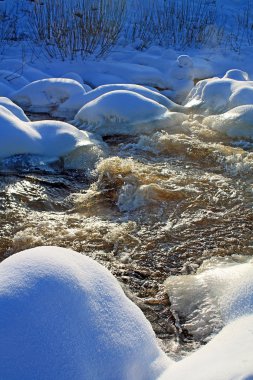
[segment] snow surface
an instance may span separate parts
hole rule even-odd
[[[172,363],[158,346],[153,330],[140,309],[127,298],[116,280],[109,271],[90,258],[66,249],[54,247],[38,247],[11,256],[0,264],[0,357],[0,377],[5,380],[23,379],[28,380],[52,379],[71,380],[76,379],[109,380],[154,380]]]
[[[84,151],[89,147],[96,145],[97,141],[90,135],[83,131],[77,129],[71,125],[63,122],[49,120],[45,121],[29,122],[22,121],[9,110],[0,104],[0,159],[16,155],[25,154],[38,155],[53,158],[61,157],[71,153],[78,148],[80,153],[80,148],[83,147]]]
[[[242,317],[228,324],[213,340],[193,354],[172,366],[158,379],[161,380],[204,380],[247,380],[253,379],[253,362],[252,358],[253,346],[253,314]]]
[[[43,113],[54,114],[59,106],[63,103],[67,101],[71,101],[72,97],[82,97],[85,92],[84,87],[80,83],[75,80],[66,78],[48,78],[35,81],[30,83],[24,87],[12,94],[11,99],[16,103],[26,110],[35,113]],[[64,106],[61,107],[64,113]]]
[[[30,121],[28,117],[25,114],[23,110],[9,99],[5,97],[0,97],[0,106],[2,106],[9,110],[10,111],[17,117],[21,120],[27,122],[29,122]]]
[[[213,115],[209,116],[204,119],[203,124],[212,129],[227,135],[231,137],[240,137],[253,139],[253,104],[251,105],[241,106],[233,108],[225,113],[218,115]],[[253,88],[252,93],[253,95]]]
[[[186,115],[174,112],[169,112],[167,108],[153,100],[147,98],[135,92],[124,90],[118,90],[110,92],[104,94],[82,107],[75,117],[75,125],[94,133],[104,136],[118,134],[127,135],[143,133],[150,133],[158,129],[171,129],[175,128],[180,130],[182,122],[187,119]]]
[[[159,91],[154,91],[146,87],[138,85],[130,84],[112,84],[110,85],[106,85],[100,86],[86,94],[82,100],[82,103],[79,109],[83,106],[99,97],[100,96],[113,91],[117,91],[122,90],[131,91],[143,96],[156,102],[168,108],[169,110],[174,111],[184,112],[184,107],[177,104],[172,101],[158,92]]]
[[[247,80],[248,74],[239,70],[231,70],[222,78],[214,78],[206,79],[197,83],[197,85],[192,89],[187,98],[185,106],[199,113],[216,114],[223,113],[237,106],[253,104],[253,81]]]

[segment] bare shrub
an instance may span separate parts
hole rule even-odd
[[[126,4],[126,0],[77,0],[69,5],[69,1],[59,0],[46,0],[39,4],[34,4],[34,16],[31,23],[31,28],[34,38],[35,43],[41,45],[50,58],[73,59],[77,57],[84,58],[91,54],[97,57],[105,56],[117,42],[124,24]]]
[[[135,20],[133,20],[131,29],[127,34],[130,39],[134,41],[139,38],[142,42],[143,47],[147,47],[155,42],[166,47],[171,47],[184,48],[190,46],[196,47],[206,45],[214,40],[214,34],[216,42],[222,41],[223,33],[223,27],[216,26],[216,7],[214,1],[192,0],[183,0],[179,1],[173,0],[164,0],[162,3],[155,0],[149,0],[148,6],[138,3],[139,12],[136,12]]]

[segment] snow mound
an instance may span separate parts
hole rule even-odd
[[[116,280],[109,271],[91,259],[73,251],[55,247],[39,247],[13,255],[0,264],[0,305],[1,309],[0,324],[1,354],[0,369],[1,377],[6,380],[20,378],[28,380],[41,379],[81,380],[85,379],[99,380],[103,379],[120,380],[136,379],[141,380],[155,380],[172,363],[158,346],[151,326],[138,307],[127,298]]]
[[[200,267],[196,275],[189,275],[174,277],[170,277],[165,283],[170,300],[172,310],[185,321],[183,327],[197,338],[203,341],[208,340],[224,326],[229,322],[234,319],[253,312],[253,260],[249,258],[246,262],[240,263],[227,258],[226,261],[217,262],[216,260],[207,261]]]
[[[97,133],[103,136],[116,134],[133,135],[141,133],[150,133],[157,129],[169,128],[177,127],[179,130],[183,121],[187,119],[186,115],[174,112],[169,112],[167,108],[153,100],[131,91],[121,90],[110,92],[100,96],[94,100],[88,103],[76,114],[74,124],[91,132]]]
[[[0,106],[2,106],[9,110],[10,111],[17,117],[21,120],[27,122],[29,122],[30,121],[28,117],[25,114],[23,110],[9,99],[5,97],[0,97]]]
[[[203,123],[208,127],[214,130],[218,131],[227,135],[231,137],[240,137],[253,139],[253,103],[252,105],[240,106],[232,109],[223,114],[219,115],[212,115],[205,118]],[[252,93],[253,95],[253,88]]]
[[[189,55],[181,55],[177,57],[176,61],[172,61],[166,73],[165,85],[167,89],[165,89],[162,93],[175,101],[180,103],[184,101],[187,96],[194,86],[194,74],[195,70],[193,62]]]
[[[100,86],[86,94],[82,106],[94,100],[100,96],[110,92],[115,91],[124,90],[134,92],[145,97],[154,101],[166,107],[172,111],[178,111],[182,112],[184,109],[184,107],[177,104],[167,98],[158,92],[150,89],[146,87],[140,85],[128,84],[109,84]]]
[[[253,378],[253,362],[252,358],[253,346],[253,315],[241,317],[237,320],[230,323],[210,342],[205,346],[185,359],[170,367],[158,380],[180,380],[184,379],[191,380],[232,380],[247,379],[249,380]]]
[[[53,115],[57,112],[57,108],[63,103],[71,99],[76,96],[82,97],[85,92],[84,88],[80,83],[75,80],[66,78],[48,78],[32,82],[19,90],[12,94],[11,99],[16,103],[26,110],[35,113],[47,113]]]
[[[78,149],[80,155],[82,150],[85,153],[87,149],[99,143],[87,133],[79,130],[67,123],[56,121],[49,121],[25,122],[21,120],[6,108],[0,105],[0,159],[2,159],[17,155],[37,155],[49,158],[58,158],[69,154],[77,149]],[[84,167],[79,169],[85,169]]]
[[[247,73],[239,70],[229,70],[223,78],[213,78],[200,81],[191,91],[187,98],[185,106],[200,113],[215,114],[223,113],[235,107],[253,104],[253,81],[249,81]]]

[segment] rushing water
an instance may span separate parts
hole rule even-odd
[[[194,337],[182,326],[184,321],[170,309],[170,302],[163,282],[171,275],[194,273],[204,260],[214,257],[223,257],[237,254],[250,256],[253,252],[252,237],[253,213],[252,209],[253,191],[252,183],[253,163],[252,143],[232,140],[209,131],[196,121],[189,122],[187,134],[170,134],[158,132],[150,136],[132,137],[110,137],[106,139],[110,155],[99,162],[94,173],[70,172],[64,171],[60,161],[50,166],[33,157],[17,157],[8,160],[0,167],[0,259],[22,250],[40,245],[55,245],[72,248],[94,258],[111,270],[122,284],[126,292],[141,308],[152,324],[158,338],[162,339],[165,349],[177,357],[201,344],[201,340]]]

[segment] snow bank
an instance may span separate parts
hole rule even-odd
[[[153,100],[131,91],[121,90],[110,92],[100,96],[82,107],[75,117],[75,125],[87,130],[104,136],[108,135],[121,134],[127,135],[143,133],[150,133],[157,129],[164,129],[182,128],[181,123],[188,118],[184,114],[173,112],[169,112],[167,108]]]
[[[24,154],[37,155],[52,158],[58,158],[69,154],[77,149],[78,149],[80,156],[81,153],[86,154],[86,150],[99,144],[91,135],[83,131],[77,129],[71,125],[63,122],[55,121],[51,121],[25,122],[21,120],[6,108],[0,105],[0,160],[11,156]],[[81,167],[80,169],[85,169],[85,167]]]
[[[73,251],[55,247],[41,247],[21,252],[5,260],[0,266],[0,338],[1,342],[0,351],[1,358],[0,365],[1,377],[6,380],[20,379],[33,380],[52,379],[71,380],[86,379],[99,380],[103,379],[120,380],[136,379],[141,380],[154,380],[172,363],[158,347],[155,336],[150,324],[137,306],[132,303],[124,294],[116,279],[111,275],[109,271],[91,259]]]
[[[228,324],[212,341],[192,355],[170,367],[158,380],[181,380],[185,379],[190,380],[232,380],[247,379],[249,380],[253,378],[253,362],[252,358],[253,346],[253,315],[242,317],[235,321]]]
[[[240,137],[253,139],[253,104],[249,105],[236,107],[230,110],[223,114],[219,115],[214,115],[206,117],[203,122],[207,127],[225,134],[231,137]],[[252,93],[253,95],[253,88]]]
[[[235,107],[243,105],[249,105],[253,104],[253,81],[248,81],[248,74],[240,70],[229,70],[223,78],[212,78],[203,80],[197,83],[197,84],[192,90],[187,98],[185,106],[201,113],[202,112],[209,114],[217,114],[225,112]]]
[[[26,110],[35,113],[46,113],[54,115],[54,113],[57,113],[57,109],[60,105],[68,100],[69,101],[74,97],[78,96],[82,97],[85,92],[84,88],[80,83],[75,80],[66,78],[49,78],[36,81],[29,84],[12,94],[11,99],[16,103]]]

